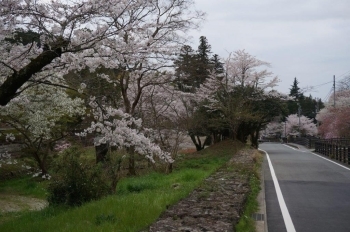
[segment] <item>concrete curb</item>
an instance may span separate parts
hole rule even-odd
[[[264,155],[264,159],[263,163],[261,167],[260,177],[261,185],[260,184],[261,189],[259,193],[257,198],[259,205],[259,210],[255,213],[258,214],[263,215],[261,220],[255,222],[256,232],[268,232],[267,221],[266,205],[265,196],[264,174],[264,165],[263,165],[266,160],[266,155]]]

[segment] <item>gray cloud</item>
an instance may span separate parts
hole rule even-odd
[[[199,36],[205,35],[212,46],[212,51],[225,58],[229,52],[243,49],[260,59],[271,63],[271,69],[282,81],[277,89],[287,94],[295,76],[299,79],[300,87],[307,86],[313,86],[331,81],[334,75],[338,77],[342,74],[346,73],[350,74],[350,1],[346,0],[246,0],[196,0],[197,9],[207,12],[207,18],[200,31],[191,33],[195,41],[191,46],[196,47]],[[333,83],[316,88],[317,92],[310,92],[313,96],[325,98]]]

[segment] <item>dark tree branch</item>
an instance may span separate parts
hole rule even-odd
[[[23,85],[25,83],[35,74],[41,71],[44,67],[48,65],[56,58],[61,56],[62,52],[62,46],[58,45],[56,48],[54,47],[50,50],[43,51],[40,55],[31,61],[30,63],[20,70],[15,72],[5,80],[5,81],[0,87],[0,105],[5,106],[12,98],[16,97],[16,93]]]

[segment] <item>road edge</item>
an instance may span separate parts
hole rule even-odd
[[[257,199],[259,206],[259,210],[255,213],[260,214],[264,215],[263,216],[263,220],[259,221],[255,221],[255,224],[256,232],[268,232],[267,221],[266,202],[265,195],[265,191],[264,172],[264,163],[267,161],[265,153],[260,151],[263,156],[263,161],[261,165],[260,176],[260,191],[258,195]]]

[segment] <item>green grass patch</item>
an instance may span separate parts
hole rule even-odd
[[[21,214],[17,214],[15,218],[1,222],[1,216],[0,217],[0,231],[85,231],[139,231],[146,228],[159,217],[159,216],[166,208],[184,198],[195,188],[201,184],[203,180],[228,161],[243,145],[230,141],[226,141],[198,153],[181,155],[174,165],[174,170],[171,174],[167,174],[152,172],[145,175],[134,177],[126,177],[120,180],[117,187],[117,193],[97,201],[87,203],[79,207],[73,208],[60,208],[50,207],[38,212],[26,212]],[[8,217],[4,214],[2,217]]]
[[[261,168],[262,160],[262,156],[257,150],[255,158],[255,162],[256,161],[253,169],[246,169],[250,171],[249,176],[249,182],[250,190],[245,206],[244,212],[240,220],[236,226],[236,231],[239,232],[255,232],[255,222],[252,217],[252,214],[256,212],[259,208],[259,205],[257,199],[259,193],[261,189],[260,186],[259,172]]]
[[[40,181],[35,178],[33,178],[29,176],[26,177],[18,179],[13,179],[6,181],[1,182],[0,185],[0,194],[13,195],[18,195],[29,196],[37,198],[44,199],[47,197],[47,193],[46,189],[48,182],[46,181]]]

